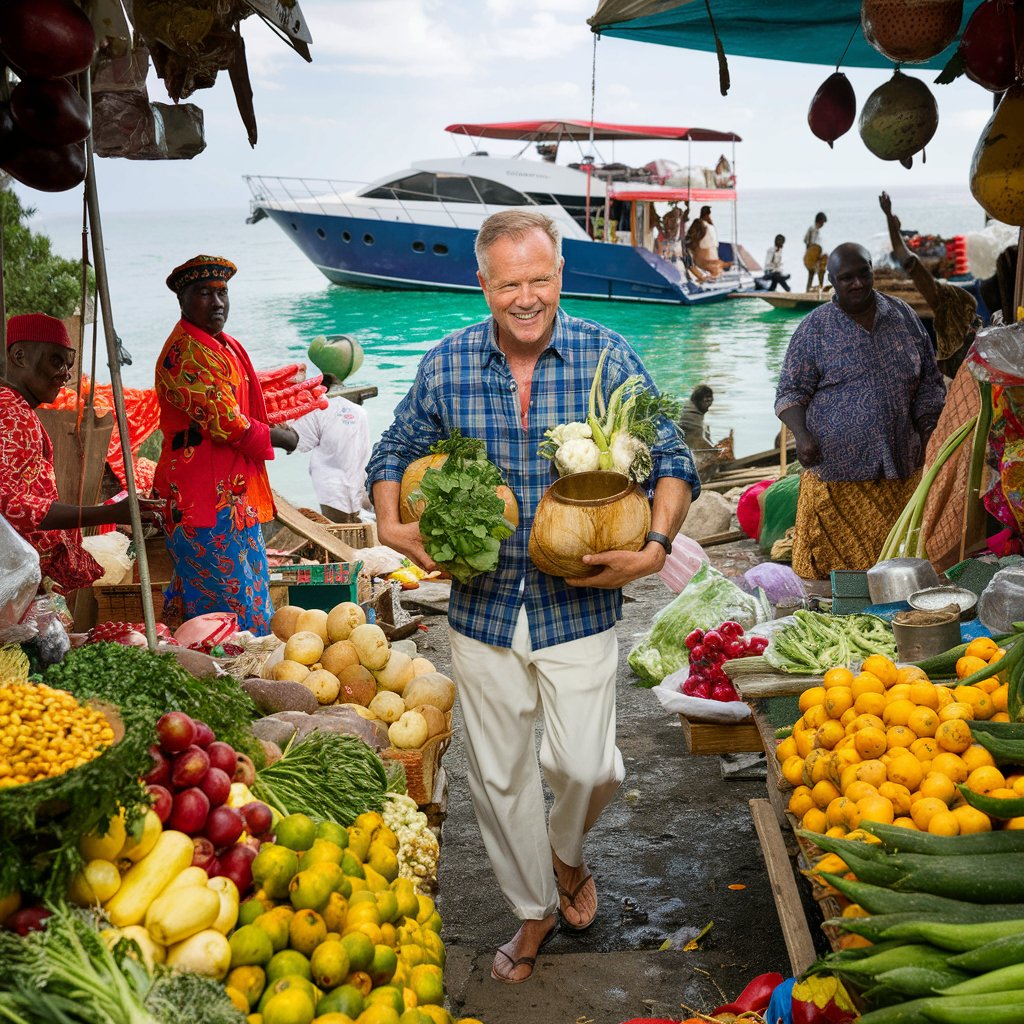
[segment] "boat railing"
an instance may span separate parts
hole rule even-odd
[[[465,228],[467,219],[485,220],[493,210],[483,203],[449,203],[435,194],[420,193],[407,189],[389,189],[392,197],[387,207],[378,207],[364,197],[360,197],[359,205],[355,208],[346,201],[346,193],[350,199],[353,190],[366,187],[369,183],[342,179],[285,177],[258,175],[243,176],[252,194],[251,206],[253,213],[265,204],[279,205],[291,204],[300,209],[313,205],[323,215],[336,215],[340,208],[347,217],[374,217],[379,220],[394,220],[394,206],[389,204],[396,201],[408,220],[413,223],[421,218],[405,207],[403,199],[429,201],[432,209],[441,209],[454,227]]]

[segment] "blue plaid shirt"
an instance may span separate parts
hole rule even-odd
[[[518,612],[525,603],[533,648],[538,649],[592,635],[612,627],[621,614],[621,590],[573,587],[536,569],[528,556],[528,541],[537,504],[553,478],[553,464],[537,454],[545,431],[561,423],[586,420],[590,388],[602,350],[611,347],[602,372],[605,398],[629,376],[640,373],[651,390],[655,387],[637,354],[621,336],[591,321],[571,317],[559,308],[550,343],[540,355],[533,374],[528,430],[522,429],[517,384],[496,341],[492,319],[451,334],[423,356],[413,387],[396,408],[394,421],[375,446],[367,470],[368,490],[378,480],[400,481],[407,464],[424,455],[433,443],[449,436],[454,429],[485,442],[489,458],[496,465],[519,501],[519,528],[502,543],[497,571],[477,576],[465,585],[453,580],[448,620],[457,632],[490,645],[510,648]],[[666,476],[687,480],[696,498],[700,488],[692,457],[671,422],[664,417],[652,450],[655,478]]]

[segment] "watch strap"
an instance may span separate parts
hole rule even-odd
[[[665,549],[666,555],[670,555],[672,551],[672,545],[669,537],[658,532],[650,531],[645,538],[645,543],[652,541],[658,543]]]

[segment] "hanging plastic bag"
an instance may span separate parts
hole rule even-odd
[[[978,603],[978,618],[992,632],[1012,632],[1014,622],[1019,622],[1024,616],[1024,568],[1012,567],[1001,570],[995,574],[980,596]]]
[[[694,628],[711,629],[728,620],[734,620],[746,629],[770,617],[770,608],[763,594],[755,595],[747,594],[708,564],[703,564],[680,594],[655,616],[651,629],[633,648],[628,657],[629,665],[645,685],[654,686],[668,675],[688,665],[688,651],[684,639]]]
[[[35,629],[21,622],[39,588],[41,577],[38,553],[10,524],[4,517],[0,515],[0,565],[4,566],[0,577],[0,643],[18,643],[35,635]]]
[[[991,326],[978,332],[966,358],[971,373],[980,381],[989,382],[995,385],[1011,387],[1024,385],[1024,322],[1019,321],[1010,325]]]
[[[104,571],[103,576],[93,582],[93,586],[109,585],[113,586],[132,581],[134,562],[128,554],[130,539],[124,533],[113,531],[83,538],[82,547],[100,564]]]
[[[765,562],[754,566],[744,573],[743,579],[747,589],[754,593],[759,587],[772,605],[792,605],[806,600],[806,594],[803,583],[797,575],[790,567],[770,562]]]
[[[680,532],[672,542],[672,553],[666,557],[665,564],[658,574],[673,593],[677,594],[682,591],[702,565],[708,562],[708,557],[699,543]]]

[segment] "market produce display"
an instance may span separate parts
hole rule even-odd
[[[872,615],[858,614],[840,616],[799,610],[794,613],[793,622],[773,631],[763,659],[773,669],[786,673],[816,675],[838,666],[848,667],[854,662],[875,654],[896,658],[896,646],[892,631],[883,620]]]

